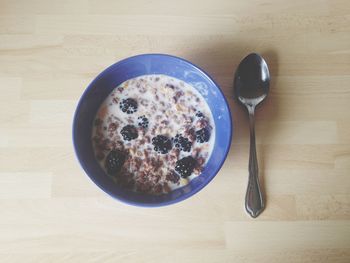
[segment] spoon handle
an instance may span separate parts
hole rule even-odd
[[[246,210],[251,216],[251,217],[255,218],[263,211],[264,207],[264,202],[260,187],[259,178],[258,166],[256,150],[255,135],[255,122],[254,113],[255,107],[249,106],[248,108],[250,128],[250,145],[249,168],[249,172],[248,185],[245,200],[245,206]]]

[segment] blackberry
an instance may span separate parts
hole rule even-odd
[[[127,125],[122,128],[121,132],[120,132],[123,137],[123,139],[129,141],[137,138],[138,136],[138,132],[136,127],[132,125]]]
[[[126,159],[126,154],[119,150],[113,150],[111,151],[110,151],[106,158],[105,162],[105,166],[108,173],[109,174],[114,175],[118,173],[121,169]]]
[[[169,152],[172,148],[172,143],[170,139],[166,136],[162,135],[157,135],[157,136],[152,138],[152,143],[154,147],[154,150],[158,152],[158,153],[165,154]]]
[[[139,116],[138,119],[138,126],[143,128],[147,128],[149,124],[149,122],[147,118],[146,119],[145,115],[141,115],[143,116]]]
[[[191,156],[187,156],[177,161],[175,167],[175,171],[180,174],[182,178],[186,178],[191,175],[197,163],[197,161]]]
[[[119,106],[120,108],[124,113],[131,114],[137,111],[137,107],[138,107],[137,103],[134,99],[130,98],[126,98],[128,99],[124,99],[121,101]]]
[[[204,118],[204,114],[202,112],[198,111],[197,110],[196,115],[198,118]]]
[[[188,139],[184,137],[179,134],[177,134],[174,139],[173,141],[176,148],[178,148],[183,151],[188,152],[190,152],[192,144]]]
[[[210,138],[210,133],[209,129],[205,127],[206,128],[199,129],[201,130],[196,131],[196,138],[197,142],[201,143],[208,142]]]

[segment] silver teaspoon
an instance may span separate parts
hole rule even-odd
[[[239,102],[246,107],[249,115],[250,133],[250,145],[249,168],[249,176],[245,202],[246,211],[254,218],[255,218],[264,210],[265,204],[260,185],[259,180],[258,166],[256,150],[254,121],[254,114],[256,106],[260,103],[267,97],[269,90],[270,76],[267,64],[261,56],[255,53],[251,53],[240,62],[235,75],[234,84],[235,95]]]

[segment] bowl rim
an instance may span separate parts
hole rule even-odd
[[[74,113],[72,125],[72,139],[75,156],[84,172],[90,179],[93,183],[99,187],[102,191],[106,193],[114,199],[118,200],[122,203],[139,207],[160,207],[178,203],[187,199],[192,196],[196,194],[200,191],[211,182],[218,173],[222,167],[227,158],[229,151],[231,147],[232,139],[234,130],[233,125],[232,115],[229,104],[223,92],[220,87],[208,73],[200,67],[189,61],[180,57],[168,54],[160,53],[145,53],[127,57],[112,64],[106,68],[101,72],[91,81],[82,94],[79,99]],[[216,167],[215,171],[210,176],[207,181],[202,184],[194,190],[183,194],[176,198],[175,199],[157,203],[153,203],[151,202],[147,203],[132,201],[126,198],[118,196],[102,187],[92,176],[90,176],[85,165],[79,156],[75,139],[77,118],[78,112],[81,106],[82,102],[86,95],[95,85],[94,85],[102,76],[110,71],[115,67],[120,64],[121,64],[130,59],[134,59],[140,57],[148,57],[151,56],[160,56],[167,57],[180,60],[191,65],[194,68],[200,72],[213,83],[221,94],[225,102],[228,112],[229,116],[229,120],[228,125],[230,135],[228,143],[225,150],[224,157],[221,161]]]

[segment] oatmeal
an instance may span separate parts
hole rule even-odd
[[[164,75],[144,75],[124,82],[114,89],[101,105],[95,117],[92,138],[95,155],[104,171],[118,184],[135,191],[153,194],[162,194],[187,184],[194,178],[199,175],[209,158],[212,150],[215,138],[215,129],[212,114],[203,97],[190,85],[180,80]]]

